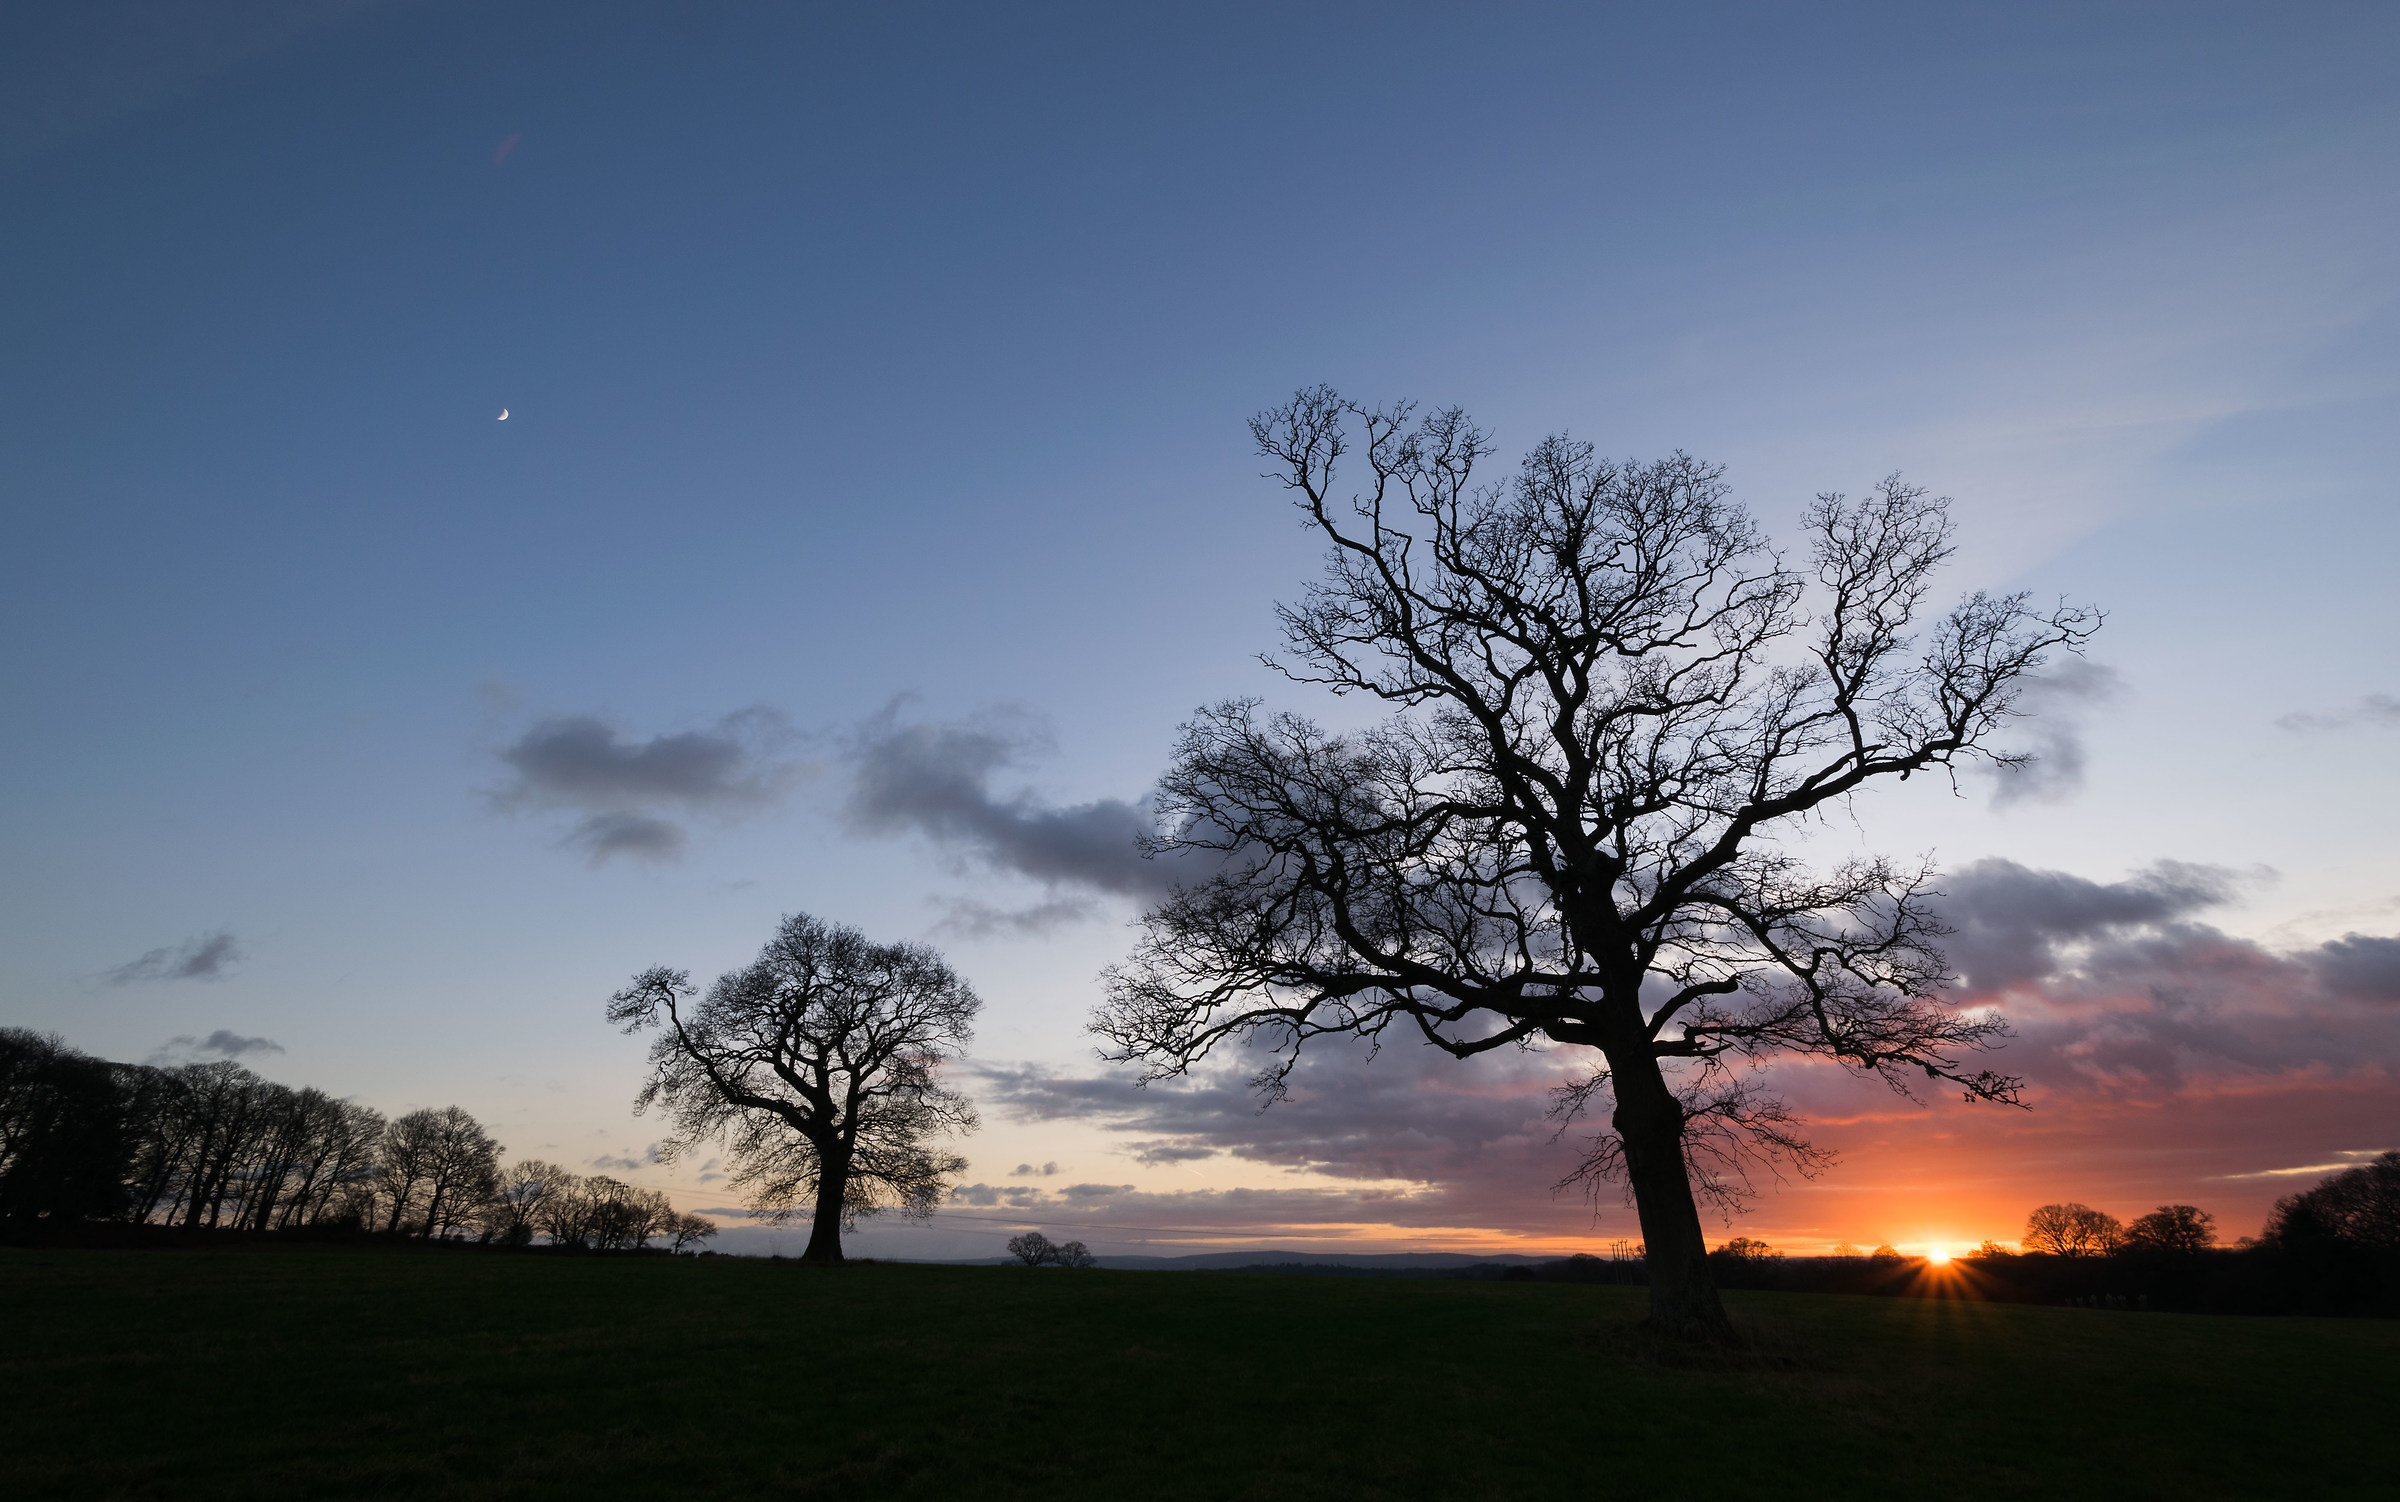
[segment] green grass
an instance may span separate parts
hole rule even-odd
[[[2400,1323],[2221,1318],[1808,1295],[1735,1295],[1736,1316],[1764,1331],[1773,1362],[1699,1369],[1635,1335],[1641,1291],[1609,1287],[860,1265],[832,1271],[742,1259],[583,1259],[273,1248],[222,1252],[0,1252],[0,1485],[9,1497],[642,1497],[1440,1498],[1826,1496],[2392,1497],[2400,1470]]]

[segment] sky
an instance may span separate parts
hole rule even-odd
[[[1143,1092],[1099,1060],[1083,1027],[1159,878],[1128,846],[1182,719],[1229,695],[1358,722],[1256,664],[1319,562],[1243,425],[1302,385],[1468,408],[1512,455],[1561,430],[1615,455],[1707,457],[1774,532],[1822,491],[1860,492],[1894,470],[1955,500],[1961,546],[1944,586],[2073,598],[2109,612],[2087,665],[2054,677],[2023,734],[2036,774],[1880,790],[1827,840],[1941,863],[1964,1002],[2002,1007],[2031,1111],[1908,1099],[1817,1069],[1779,1075],[1838,1165],[1710,1228],[1795,1250],[2014,1241],[2035,1204],[2076,1199],[2124,1216],[2188,1201],[2253,1234],[2276,1196],[2400,1141],[2400,591],[2400,12],[2368,5],[790,6],[86,1],[0,15],[0,1020],[115,1059],[228,1058],[391,1111],[459,1103],[524,1155],[666,1188],[683,1208],[734,1210],[707,1155],[659,1163],[660,1122],[632,1114],[644,1046],[604,1022],[606,996],[643,968],[732,969],[794,910],[941,947],[987,1003],[960,1082],[984,1110],[960,1196],[927,1225],[871,1224],[854,1251],[980,1257],[1028,1226],[1116,1253],[1241,1249],[1586,1251],[1635,1234],[1629,1207],[1555,1191],[1579,1145],[1543,1113],[1571,1060],[1322,1051],[1268,1112],[1227,1071]],[[726,1215],[731,1250],[803,1239]]]

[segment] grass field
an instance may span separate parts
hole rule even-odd
[[[830,1271],[756,1260],[518,1257],[315,1248],[168,1252],[0,1251],[0,1491],[13,1498],[662,1496],[1167,1498],[1454,1497],[2393,1497],[2400,1488],[2400,1322],[2145,1315],[1943,1301],[1763,1294],[1734,1297],[1738,1317],[1763,1331],[1770,1362],[1700,1370],[1637,1336],[1638,1288],[863,1265]]]

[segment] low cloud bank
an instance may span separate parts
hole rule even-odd
[[[2358,934],[2283,952],[2200,923],[2195,915],[2233,899],[2249,876],[2221,868],[2164,862],[2112,883],[1990,859],[1961,869],[1943,883],[1961,1006],[1998,1006],[2017,1030],[1994,1066],[2027,1077],[2030,1111],[1903,1099],[1820,1061],[1785,1060],[1766,1073],[1842,1160],[1825,1178],[1771,1192],[1743,1224],[1797,1226],[1826,1240],[1894,1237],[1894,1204],[1982,1219],[1979,1234],[2010,1233],[2030,1205],[2066,1196],[2138,1211],[2171,1199],[2216,1206],[2233,1234],[2298,1181],[2284,1170],[2400,1142],[2400,938]],[[977,1096],[1020,1120],[1085,1120],[1111,1133],[1129,1160],[1155,1169],[1227,1157],[1318,1179],[1269,1201],[1212,1190],[1162,1194],[1087,1186],[1082,1199],[1029,1185],[977,1186],[974,1203],[1064,1216],[1107,1198],[1119,1218],[1137,1211],[1169,1226],[1267,1225],[1292,1234],[1308,1223],[1473,1226],[1529,1235],[1629,1235],[1630,1211],[1551,1193],[1583,1151],[1584,1125],[1561,1136],[1546,1115],[1551,1088],[1589,1069],[1590,1056],[1566,1048],[1457,1061],[1428,1048],[1397,1044],[1377,1054],[1320,1039],[1293,1074],[1290,1098],[1262,1111],[1238,1055],[1189,1079],[1138,1088],[1126,1077],[986,1066]]]

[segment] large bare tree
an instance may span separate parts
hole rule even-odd
[[[978,1125],[971,1103],[941,1084],[940,1068],[968,1042],[980,1000],[931,948],[869,942],[858,931],[803,915],[788,916],[751,966],[722,975],[695,1007],[687,972],[651,968],[611,1000],[608,1017],[629,1032],[656,1026],[651,1079],[637,1098],[637,1110],[662,1104],[678,1132],[661,1150],[670,1159],[695,1142],[723,1137],[730,1150],[734,1185],[749,1192],[754,1205],[781,1215],[808,1208],[813,1225],[804,1260],[840,1263],[844,1226],[884,1208],[929,1215],[965,1160],[932,1147],[932,1139]]]
[[[1654,1325],[1704,1337],[1726,1329],[1706,1260],[1697,1196],[1739,1196],[1755,1160],[1822,1161],[1745,1065],[1785,1051],[1824,1057],[1904,1088],[1910,1076],[1949,1084],[1972,1100],[2015,1102],[2019,1082],[1967,1062],[2004,1032],[1998,1020],[1940,1004],[1946,973],[1927,870],[1868,856],[1813,870],[1794,847],[1821,815],[1872,781],[2010,757],[1991,748],[2028,674],[2096,629],[2097,613],[1978,593],[1920,629],[1917,621],[1952,534],[1944,503],[1893,477],[1859,501],[1824,495],[1807,513],[1805,566],[1771,548],[1714,467],[1686,456],[1618,465],[1561,436],[1542,441],[1505,480],[1481,479],[1491,441],[1458,410],[1367,409],[1320,387],[1252,420],[1256,443],[1330,548],[1325,577],[1280,614],[1290,655],[1266,663],[1291,679],[1395,706],[1375,728],[1344,735],[1243,700],[1217,705],[1186,726],[1160,796],[1156,852],[1196,855],[1214,867],[1151,911],[1094,1024],[1115,1057],[1167,1077],[1239,1039],[1277,1051],[1258,1083],[1273,1096],[1308,1038],[1338,1031],[1380,1040],[1394,1023],[1458,1057],[1549,1042],[1598,1050],[1597,1068],[1561,1094],[1561,1111],[1610,1110],[1583,1175],[1624,1178],[1646,1242]]]

